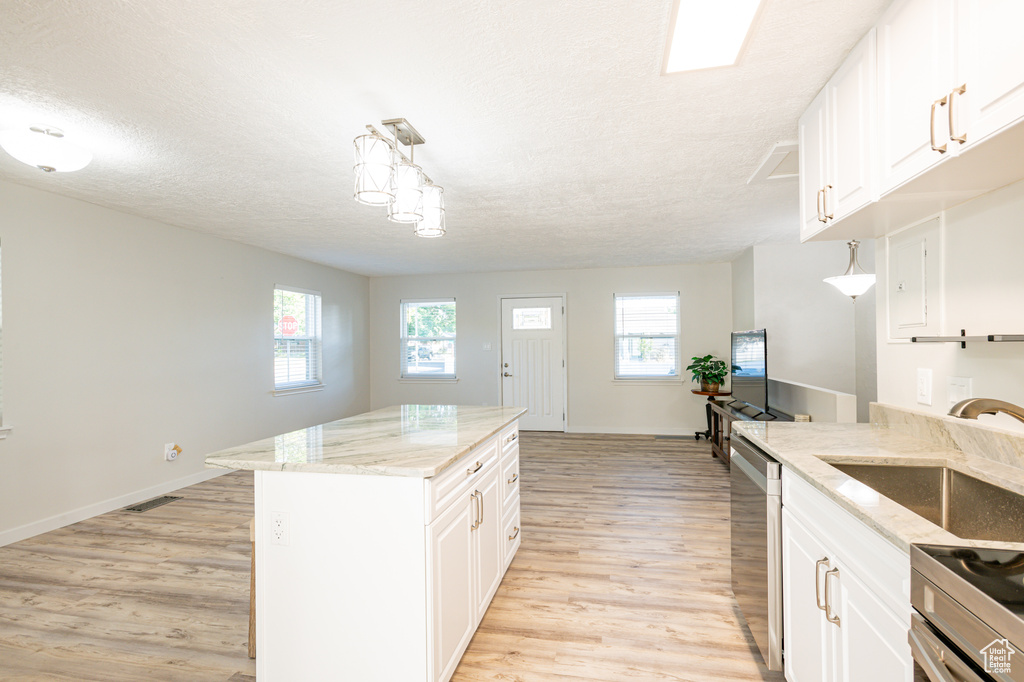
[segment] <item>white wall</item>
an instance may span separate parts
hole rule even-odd
[[[729,264],[469,274],[373,278],[370,282],[372,407],[414,402],[432,402],[493,405],[499,403],[500,326],[499,295],[567,294],[568,430],[576,432],[691,434],[706,427],[704,398],[692,395],[689,376],[672,383],[613,382],[613,294],[680,291],[682,328],[681,351],[684,368],[691,356],[711,353],[728,358],[732,315]],[[403,382],[399,380],[399,307],[401,298],[455,297],[457,302],[457,384]],[[482,350],[485,343],[491,343],[491,351]]]
[[[749,248],[732,262],[734,329],[765,328],[768,334],[768,373],[772,379],[857,395],[858,419],[868,421],[868,404],[876,398],[875,369],[874,288],[853,302],[822,280],[826,277],[841,274],[849,262],[849,249],[844,241],[797,244],[760,245]],[[860,261],[868,272],[873,271],[873,244],[861,246]]]
[[[367,278],[5,182],[0,182],[0,242],[3,259],[3,420],[13,430],[0,444],[0,545],[209,477],[202,460],[210,451],[368,410]],[[272,396],[272,288],[277,283],[322,291],[325,391],[280,397]],[[163,444],[174,440],[185,450],[176,462],[163,462]]]
[[[1024,230],[1021,226],[1021,217],[1024,213],[1024,180],[949,210],[945,216],[942,265],[945,293],[942,335],[957,335],[962,327],[970,335],[1005,334],[1024,334]],[[959,344],[913,344],[903,341],[888,342],[887,306],[878,305],[878,402],[944,415],[948,410],[946,383],[948,376],[973,378],[974,396],[998,398],[1024,406],[1024,343],[977,343],[961,349]],[[916,401],[917,368],[931,368],[933,372],[933,399],[930,407]],[[1005,415],[981,417],[982,422],[1021,431],[1024,425]],[[879,291],[886,291],[886,248],[884,238],[878,244]]]

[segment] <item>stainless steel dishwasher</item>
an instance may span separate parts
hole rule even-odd
[[[778,671],[783,670],[782,627],[782,591],[781,468],[779,463],[746,441],[734,436],[731,443],[731,577],[733,593],[769,670]]]

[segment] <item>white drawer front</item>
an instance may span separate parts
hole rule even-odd
[[[503,493],[503,506],[507,505],[513,495],[518,494],[520,487],[519,474],[519,454],[517,446],[509,453],[502,457],[502,468],[501,481]]]
[[[504,546],[504,568],[507,569],[521,543],[521,523],[519,499],[518,494],[513,498],[513,503],[505,510],[504,517],[504,531],[502,537],[502,542]]]
[[[518,425],[518,421],[516,420],[501,430],[499,437],[503,450],[507,451],[513,447],[518,445],[519,434]]]
[[[439,475],[425,480],[426,492],[426,523],[430,523],[448,508],[455,501],[462,498],[485,473],[493,466],[497,466],[498,458],[497,438],[492,438],[469,453]]]

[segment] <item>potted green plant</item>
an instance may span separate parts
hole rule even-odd
[[[702,391],[713,393],[718,392],[729,371],[728,365],[724,361],[709,354],[705,356],[695,356],[691,358],[692,362],[685,370],[692,372],[692,380],[700,382]]]

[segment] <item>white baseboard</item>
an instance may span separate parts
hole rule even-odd
[[[127,506],[229,473],[229,470],[205,469],[193,474],[119,496],[88,505],[11,529],[0,532],[0,547],[32,537]]]
[[[706,424],[702,424],[698,427],[671,427],[648,429],[650,428],[624,427],[610,427],[606,425],[589,427],[585,426],[574,426],[567,429],[566,433],[583,434],[591,433],[596,434],[635,435],[655,435],[688,436],[693,437],[694,433],[699,430],[703,433],[707,428]]]

